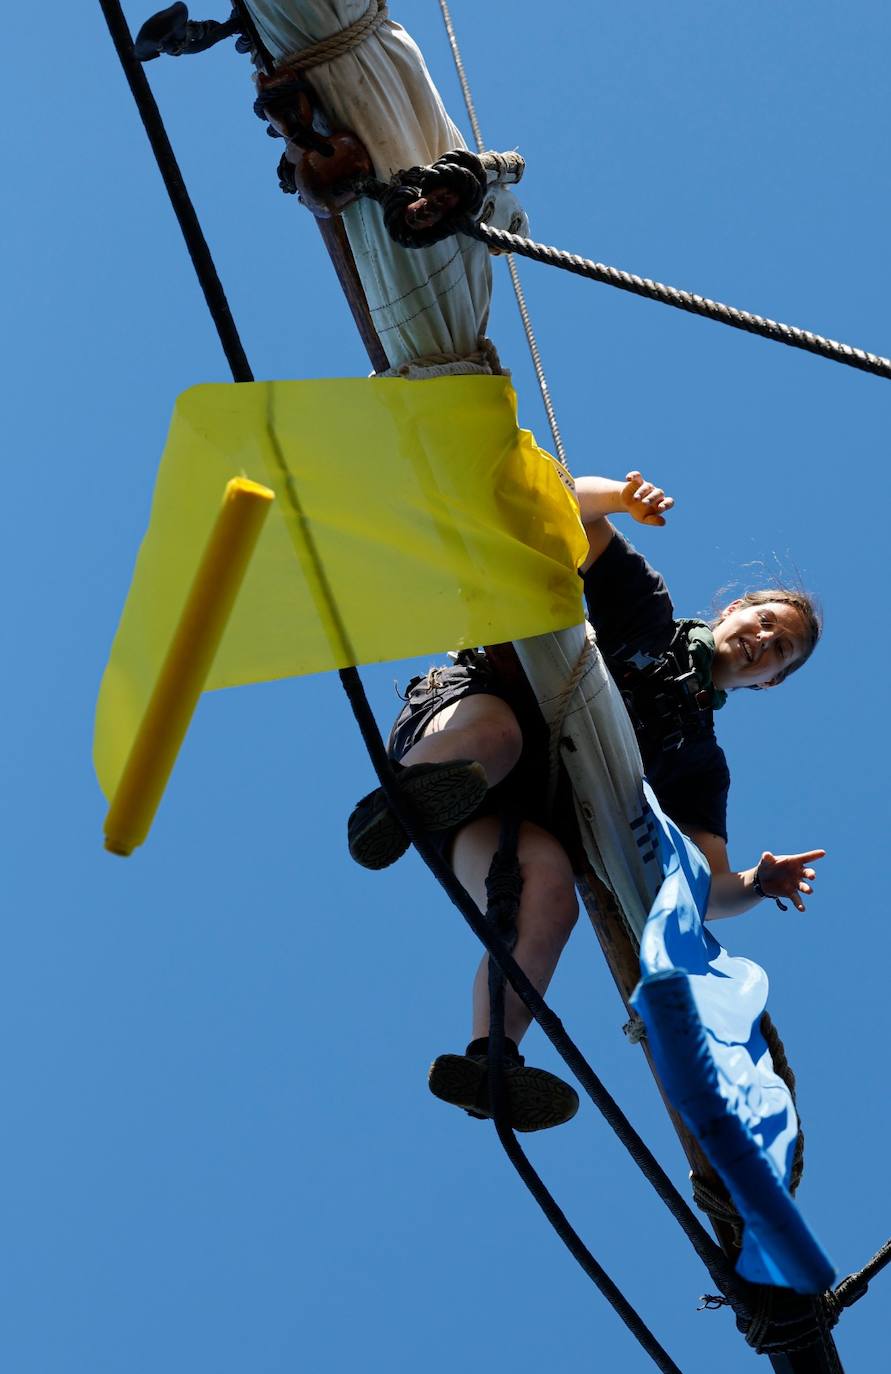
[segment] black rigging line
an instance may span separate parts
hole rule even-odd
[[[514,253],[575,274],[712,320],[781,343],[820,355],[828,359],[891,380],[891,359],[734,307],[582,257],[482,223],[466,221],[459,226],[461,232],[505,253]]]
[[[172,206],[179,222],[188,251],[235,382],[250,382],[254,379],[210,251],[181,173],[156,103],[141,64],[134,56],[132,36],[119,3],[114,0],[98,0],[115,48],[159,168]]]
[[[510,1124],[508,1094],[504,1071],[505,1005],[505,976],[491,957],[488,962],[488,980],[490,1003],[488,1050],[488,1083],[494,1125],[500,1142],[508,1158],[555,1231],[583,1270],[614,1309],[663,1374],[681,1374],[679,1369],[581,1239],[523,1151]],[[522,886],[516,850],[518,822],[511,817],[502,827],[500,847],[490,870],[490,880],[499,859],[507,859],[511,866],[514,889],[505,903],[499,902],[487,880],[489,899],[486,918],[489,929],[501,929],[511,949],[516,938],[515,922]],[[503,929],[505,916],[509,930]]]

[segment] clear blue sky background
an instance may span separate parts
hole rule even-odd
[[[173,399],[194,382],[227,379],[226,368],[97,6],[56,4],[17,7],[5,18],[5,459],[4,920],[0,1038],[3,1048],[3,1366],[13,1374],[218,1374],[470,1369],[647,1371],[651,1365],[560,1246],[504,1161],[492,1132],[430,1098],[424,1080],[430,1059],[464,1044],[474,940],[413,857],[377,877],[350,865],[344,818],[372,778],[336,678],[295,681],[205,697],[148,845],[127,862],[102,852],[103,803],[89,763],[93,702],[142,531]],[[826,604],[826,640],[809,668],[775,693],[732,701],[719,723],[734,775],[729,830],[735,860],[823,845],[829,852],[806,917],[766,906],[719,929],[725,943],[768,967],[773,1011],[798,1074],[808,1156],[801,1206],[843,1273],[861,1265],[891,1231],[891,1202],[881,1162],[891,1122],[886,1080],[888,931],[886,894],[888,383],[531,265],[523,274],[574,471],[619,474],[638,465],[677,496],[670,529],[640,535],[685,614],[708,611],[716,587],[782,568],[799,572]],[[766,3],[454,4],[487,140],[528,156],[524,195],[538,238],[884,353],[890,353],[887,168],[889,11],[878,1]],[[276,189],[277,148],[252,114],[247,62],[228,47],[195,59],[154,63],[148,70],[258,378],[363,375],[366,362],[309,216]],[[755,1368],[727,1313],[696,1313],[708,1276],[592,1109],[567,1127],[529,1140],[530,1153],[591,1246],[687,1373]],[[623,1010],[586,924],[580,924],[551,992],[554,1005],[676,1181],[685,1188],[685,1165],[639,1053],[622,1039]],[[838,1330],[848,1371],[878,1368],[891,1281],[885,1274]],[[499,280],[490,331],[515,374],[523,419],[545,440],[545,426],[505,280]],[[464,117],[435,2],[393,7],[418,38],[455,117]],[[418,669],[407,663],[365,673],[381,722],[398,706],[392,684]],[[533,1062],[559,1067],[536,1030],[527,1044]]]

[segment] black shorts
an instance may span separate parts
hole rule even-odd
[[[421,739],[430,723],[441,710],[473,695],[491,695],[505,701],[518,719],[524,742],[520,758],[507,777],[489,791],[485,799],[469,819],[510,812],[520,820],[529,820],[550,830],[548,806],[548,739],[546,726],[538,710],[519,694],[504,686],[485,662],[479,659],[471,663],[435,667],[423,676],[412,679],[406,686],[405,703],[391,730],[388,745],[389,756],[398,762]],[[429,836],[441,854],[449,857],[457,828]]]

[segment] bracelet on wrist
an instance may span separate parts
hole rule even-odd
[[[774,901],[781,911],[788,911],[788,906],[779,897],[766,892],[763,887],[760,876],[760,872],[757,869],[753,883],[753,889],[760,898]]]

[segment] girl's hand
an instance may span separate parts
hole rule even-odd
[[[803,912],[805,907],[801,894],[810,894],[814,891],[810,884],[815,879],[815,870],[807,865],[823,857],[826,851],[821,849],[796,855],[776,856],[769,852],[764,852],[756,870],[756,879],[765,897],[777,899],[787,897],[799,912]]]
[[[674,499],[645,479],[639,471],[632,471],[627,474],[626,483],[621,494],[622,507],[639,523],[652,526],[663,526],[667,523],[663,515],[674,506]]]

